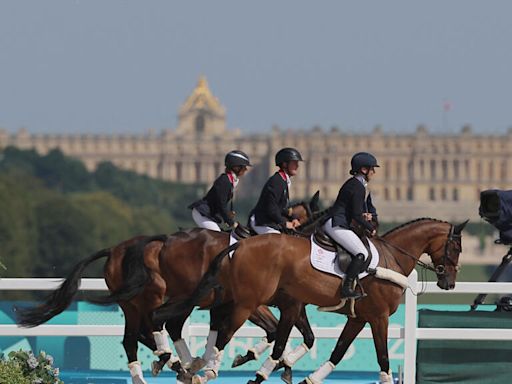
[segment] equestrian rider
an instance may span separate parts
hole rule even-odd
[[[220,175],[215,181],[213,185],[204,197],[187,207],[192,210],[192,218],[198,227],[204,228],[216,231],[221,231],[219,224],[223,222],[230,227],[235,226],[234,215],[231,202],[231,209],[228,210],[227,204],[232,201],[234,190],[239,182],[239,178],[245,174],[247,167],[251,166],[248,155],[241,151],[237,150],[233,150],[226,154],[225,159],[225,172]]]
[[[325,232],[345,249],[353,257],[347,269],[341,292],[341,297],[358,299],[363,296],[353,289],[353,283],[368,256],[368,251],[361,239],[353,230],[354,225],[362,228],[367,236],[372,236],[376,234],[377,220],[377,213],[367,189],[367,185],[375,174],[375,168],[379,166],[376,159],[372,154],[365,152],[358,152],[351,158],[351,169],[350,173],[353,177],[349,178],[342,186],[335,202],[331,208],[330,217],[323,226]]]
[[[267,181],[262,190],[258,201],[255,207],[251,212],[249,220],[249,225],[257,234],[272,233],[278,233],[285,228],[292,229],[300,225],[299,221],[291,216],[291,213],[288,207],[289,203],[289,187],[291,183],[291,178],[297,174],[300,161],[303,161],[301,154],[294,148],[287,147],[278,151],[275,156],[275,163],[280,169],[272,176]]]

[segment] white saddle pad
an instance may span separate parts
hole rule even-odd
[[[344,279],[345,274],[340,269],[335,259],[336,254],[335,253],[322,248],[315,243],[312,236],[310,241],[311,245],[311,252],[310,256],[311,264],[314,268],[323,272],[329,273],[337,276]],[[379,260],[379,254],[377,249],[371,241],[369,241],[371,251],[372,255],[372,259],[368,268],[374,269],[377,267]],[[369,274],[367,272],[363,272],[359,274],[359,279],[361,279]]]

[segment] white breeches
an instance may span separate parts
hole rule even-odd
[[[258,234],[275,233],[279,234],[280,232],[274,228],[266,226],[257,226],[255,223],[255,218],[253,214],[250,218],[250,225],[253,230]]]
[[[361,240],[352,230],[344,228],[338,226],[334,227],[332,225],[332,219],[329,219],[324,225],[325,232],[344,248],[353,255],[359,254],[360,253],[364,255],[366,260],[368,256],[368,252],[365,246]]]
[[[193,210],[192,208],[192,217],[194,221],[198,227],[207,229],[220,232],[221,230],[219,226],[216,222],[209,218],[202,215],[194,208]]]

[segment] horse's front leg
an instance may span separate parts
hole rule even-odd
[[[292,302],[279,307],[281,314],[277,327],[276,338],[272,353],[263,364],[261,368],[257,371],[255,380],[251,380],[246,384],[258,384],[268,379],[271,374],[279,362],[279,358],[282,356],[292,328],[297,321],[303,307],[303,304],[299,302]]]
[[[281,378],[286,384],[292,384],[292,369],[293,365],[307,353],[313,346],[315,338],[306,314],[305,305],[302,306],[300,314],[295,324],[296,327],[303,336],[304,342],[288,353],[285,351],[280,361],[280,365],[284,366],[285,371],[282,373]]]
[[[349,318],[343,330],[331,355],[330,359],[312,374],[299,384],[321,384],[326,377],[333,371],[335,367],[341,360],[353,341],[364,327],[366,322],[356,318]]]
[[[235,333],[250,316],[255,307],[247,306],[238,306],[231,304],[212,309],[211,314],[211,329],[217,328],[218,332],[215,346],[204,369],[205,375],[203,376],[195,375],[192,380],[192,384],[203,384],[218,377],[219,371],[225,347]]]
[[[370,322],[378,363],[381,369],[379,377],[379,384],[386,384],[393,383],[393,379],[391,371],[389,366],[388,345],[388,328],[389,320],[388,316],[382,316]]]

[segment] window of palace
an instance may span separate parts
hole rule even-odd
[[[447,189],[443,188],[441,190],[441,200],[443,200],[443,201],[447,199],[447,195],[446,190]]]
[[[429,191],[429,197],[431,201],[435,201],[435,192],[434,188],[430,188]]]
[[[448,176],[448,169],[447,160],[442,160],[442,174],[443,180],[447,180]]]
[[[452,197],[453,201],[457,201],[459,200],[459,196],[458,189],[456,188],[454,188],[452,192]]]
[[[205,119],[204,115],[201,114],[197,116],[195,122],[195,130],[197,134],[201,134],[204,133],[205,129]]]
[[[412,187],[408,187],[407,190],[407,199],[408,201],[412,201],[414,198],[413,189]]]
[[[430,168],[431,178],[434,179],[436,178],[436,162],[435,160],[431,160],[430,163]]]

